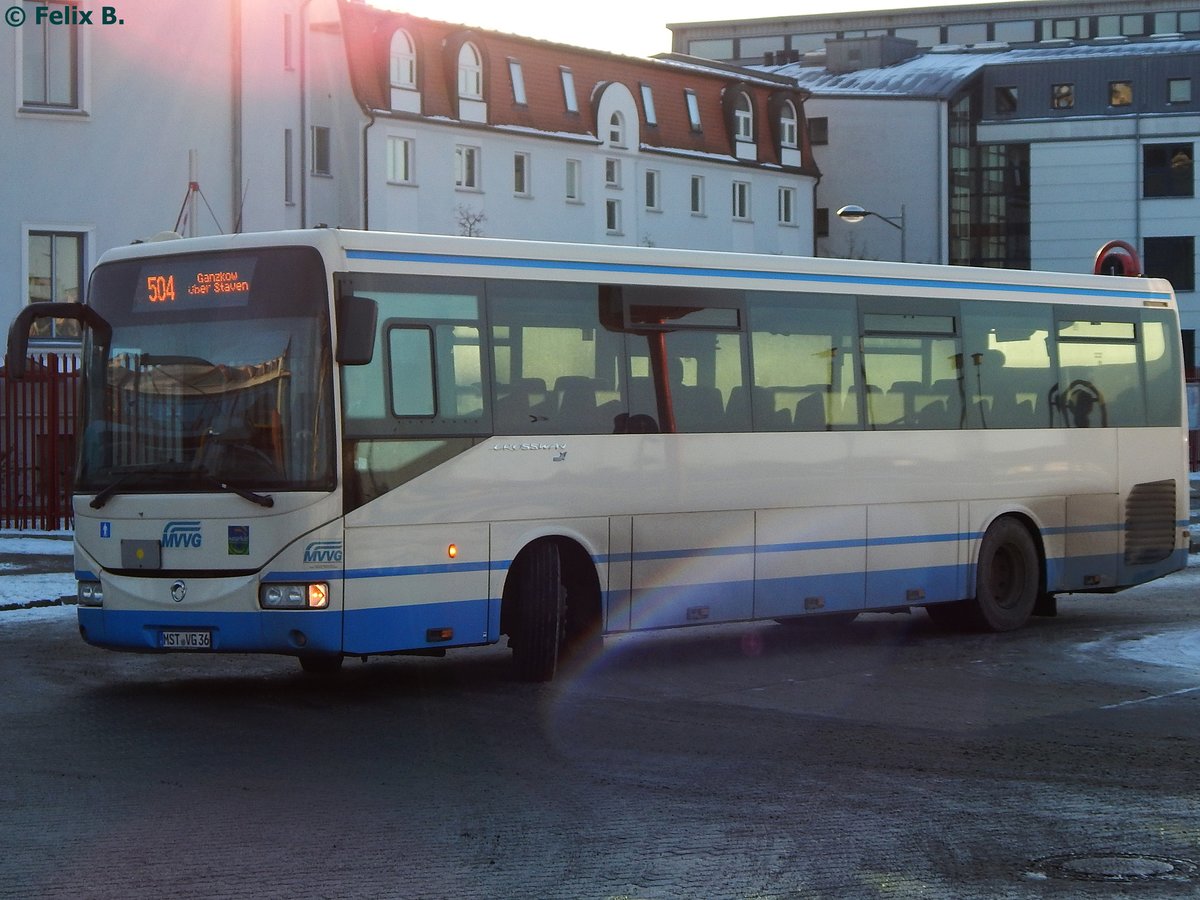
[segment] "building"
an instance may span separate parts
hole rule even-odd
[[[166,231],[199,234],[299,226],[298,211],[285,200],[279,163],[284,134],[298,134],[303,120],[301,71],[296,54],[302,0],[213,0],[202,4],[137,0],[118,5],[119,20],[105,24],[97,7],[92,25],[71,24],[70,6],[20,1],[25,23],[0,30],[0,55],[16,62],[0,67],[0,97],[8,97],[0,114],[0,162],[8,175],[0,184],[0,320],[6,325],[24,304],[44,300],[74,300],[83,296],[88,272],[102,251]],[[77,341],[72,326],[43,321],[39,335],[43,349]],[[37,12],[40,7],[67,17],[59,23]]]
[[[710,22],[671,24],[673,52],[746,65],[762,64],[765,55],[785,57],[782,61],[797,61],[806,54],[823,52],[827,40],[888,36],[914,41],[920,50],[944,45],[971,46],[1001,43],[1011,46],[1044,46],[1055,41],[1128,39],[1132,41],[1164,36],[1200,37],[1200,7],[1170,0],[1144,0],[1130,3],[1119,0],[1034,0],[1030,2],[1007,2],[893,9]]]
[[[69,4],[19,0],[25,23],[0,30],[0,51],[16,62],[0,68],[0,95],[13,98],[0,123],[0,161],[13,176],[0,186],[0,320],[8,322],[25,303],[82,298],[91,267],[106,249],[172,231],[193,234],[330,226],[810,255],[813,251],[812,202],[818,175],[807,140],[803,92],[787,77],[726,66],[637,59],[408,16],[345,0],[131,0],[115,8],[120,21],[81,23]],[[41,349],[75,346],[74,324],[42,321],[37,335]]]
[[[804,93],[787,77],[723,66],[633,58],[427,20],[349,2],[342,6],[342,22],[352,87],[362,118],[343,133],[360,141],[338,164],[350,170],[362,159],[361,223],[373,229],[812,255],[812,200],[817,174],[806,139]]]
[[[1129,4],[1102,2],[1011,3],[672,26],[676,48],[750,65],[754,69],[789,76],[812,95],[807,102],[815,161],[822,173],[815,206],[818,255],[900,258],[896,231],[871,218],[857,224],[839,221],[833,211],[853,202],[895,220],[903,210],[909,260],[1091,272],[1097,250],[1109,240],[1124,240],[1139,251],[1145,272],[1170,278],[1177,291],[1187,341],[1200,326],[1200,299],[1196,295],[1196,237],[1200,224],[1193,160],[1200,129],[1200,107],[1192,92],[1200,73],[1200,10],[1159,2]]]

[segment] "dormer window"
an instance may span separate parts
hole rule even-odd
[[[734,113],[736,137],[738,141],[753,142],[753,108],[749,96],[742,92],[737,99]]]
[[[609,120],[608,137],[608,143],[614,147],[625,147],[625,123],[624,118],[620,112],[613,112]]]
[[[459,50],[457,67],[458,75],[458,93],[460,98],[483,100],[483,70],[481,57],[477,48],[471,42],[465,42]]]
[[[780,143],[783,148],[798,148],[798,118],[795,107],[789,100],[783,103],[780,115]]]
[[[414,44],[409,34],[402,29],[398,29],[392,36],[390,47],[390,83],[393,88],[408,89],[416,89],[416,58]]]
[[[454,85],[458,118],[465,122],[484,123],[488,121],[488,109],[484,97],[484,78],[485,62],[484,49],[478,44],[470,40],[463,40],[460,45],[450,44],[447,51],[455,61],[455,81]],[[513,88],[515,92],[524,90],[524,82],[519,63],[514,60],[510,60],[515,66],[510,65],[510,73],[514,79]]]
[[[390,44],[389,61],[390,101],[391,109],[417,113],[421,113],[421,96],[417,89],[417,71],[416,46],[410,34],[401,28],[393,33]]]
[[[791,167],[802,167],[803,163],[802,151],[800,145],[800,118],[795,105],[791,100],[784,100],[779,106],[778,132],[780,164]]]

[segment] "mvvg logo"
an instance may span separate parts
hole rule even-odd
[[[199,549],[202,544],[201,522],[197,520],[188,520],[186,521],[172,521],[167,523],[162,534],[162,547],[167,548],[192,548]]]
[[[315,541],[306,546],[303,557],[303,562],[307,564],[316,563],[341,563],[343,559],[342,543],[338,541]]]

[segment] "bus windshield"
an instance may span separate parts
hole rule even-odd
[[[82,447],[76,490],[107,496],[114,492],[231,491],[261,501],[255,490],[331,490],[334,483],[331,355],[326,279],[320,255],[311,248],[272,248],[156,257],[99,266],[92,278],[88,301],[112,327],[111,346],[85,348]]]

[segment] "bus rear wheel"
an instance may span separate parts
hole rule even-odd
[[[1001,517],[989,527],[981,543],[977,567],[976,592],[974,603],[968,607],[980,626],[995,632],[1009,631],[1023,626],[1031,616],[1040,593],[1040,562],[1036,546],[1028,529],[1013,517]]]
[[[530,547],[523,557],[517,577],[517,600],[519,607],[510,637],[516,674],[521,680],[535,682],[551,681],[557,669],[564,634],[566,593],[562,577],[562,565],[558,547],[552,541],[543,541]]]

